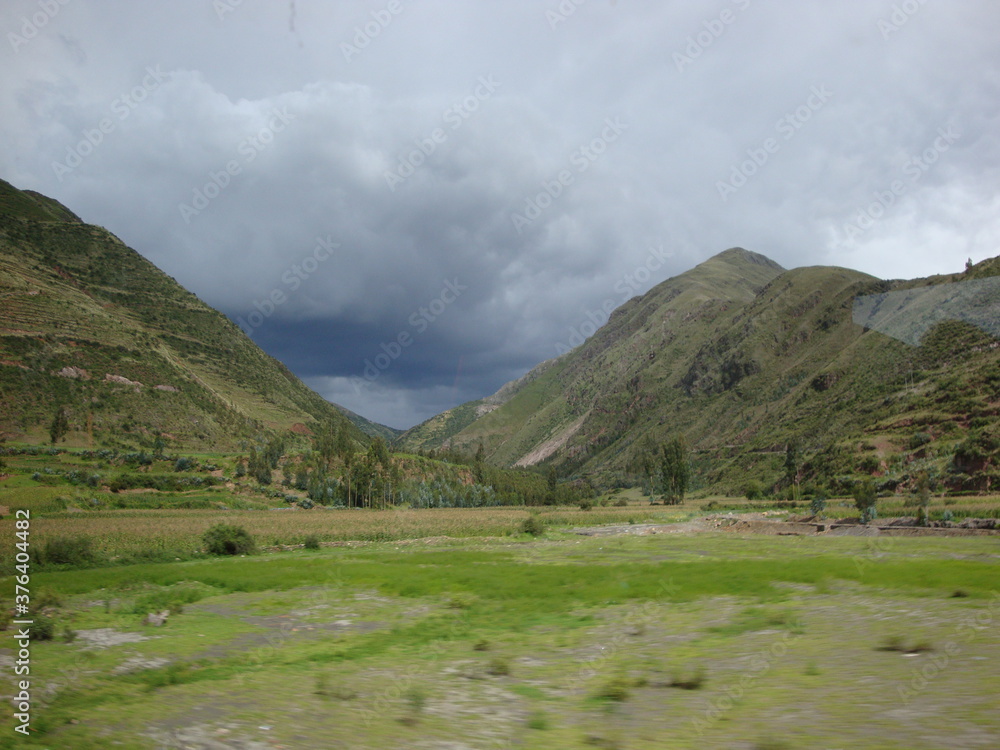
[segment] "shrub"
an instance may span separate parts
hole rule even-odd
[[[42,556],[43,562],[47,564],[77,566],[84,566],[92,564],[97,561],[97,556],[92,546],[92,540],[88,537],[56,537],[46,542]]]
[[[314,501],[307,497],[306,498],[297,499],[297,506],[305,510],[308,510],[314,508]]]
[[[196,463],[193,459],[186,457],[180,457],[175,461],[174,470],[178,472],[192,471],[195,467]]]
[[[521,532],[535,536],[541,536],[545,531],[545,521],[538,516],[533,514],[524,520],[521,526]]]
[[[539,731],[546,731],[549,727],[548,717],[543,712],[537,711],[531,714],[527,721],[528,728]]]
[[[697,690],[704,686],[706,675],[703,667],[700,667],[690,673],[686,674],[679,674],[673,677],[669,686],[687,690]]]
[[[580,510],[587,511],[591,510],[593,507],[593,503],[588,500],[584,500],[579,503]]]
[[[255,542],[249,533],[243,528],[238,526],[225,524],[217,524],[206,531],[203,537],[203,542],[208,553],[220,555],[229,555],[250,554],[254,552],[256,548]]]
[[[59,594],[48,588],[41,588],[38,592],[34,594],[31,600],[31,611],[40,611],[45,608],[52,607],[60,607],[62,604],[62,599]]]
[[[487,667],[487,673],[494,676],[508,676],[510,673],[510,668],[509,661],[502,657],[496,657],[492,659]]]
[[[29,629],[29,639],[38,641],[53,640],[56,629],[55,623],[52,618],[40,613],[36,613],[33,617],[33,623]]]
[[[759,482],[751,480],[745,484],[743,491],[745,496],[748,501],[752,501],[760,498],[763,494],[763,490]]]
[[[826,507],[827,499],[824,493],[818,492],[812,499],[810,503],[810,510],[813,516],[820,516],[824,511]]]
[[[612,701],[623,702],[629,698],[629,681],[623,677],[617,677],[604,684],[597,694],[598,698]]]
[[[628,501],[624,498],[620,498],[622,499],[618,499],[614,504],[614,507],[627,507],[628,505]]]
[[[321,546],[320,541],[318,535],[314,534],[310,534],[305,538],[304,543],[304,549],[318,550]]]
[[[873,520],[877,517],[877,511],[876,507],[877,499],[875,484],[869,479],[859,482],[855,485],[852,492],[855,502],[855,504],[861,515],[861,522],[866,524]]]

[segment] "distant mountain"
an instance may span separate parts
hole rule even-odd
[[[356,426],[367,435],[373,437],[380,437],[387,443],[391,443],[403,433],[403,430],[373,422],[362,416],[340,405],[336,405],[339,410]]]
[[[690,445],[699,485],[735,492],[750,478],[780,484],[787,445],[801,445],[804,476],[872,474],[907,482],[919,466],[962,488],[999,487],[1000,343],[995,326],[1000,317],[1000,259],[988,260],[957,275],[905,282],[888,282],[845,268],[815,267],[787,270],[762,255],[734,247],[615,309],[608,323],[578,348],[544,363],[490,397],[458,406],[405,432],[398,445],[410,450],[447,448],[472,453],[482,444],[488,461],[503,465],[554,464],[563,475],[587,475],[607,485],[633,480],[636,460],[648,447],[681,433]],[[985,444],[985,459],[966,469],[953,463],[951,455],[970,439]]]
[[[69,415],[71,441],[86,444],[150,444],[159,436],[169,447],[230,448],[265,431],[307,435],[323,423],[345,424],[357,441],[367,443],[364,431],[380,434],[381,428],[337,407],[310,390],[280,362],[263,352],[228,318],[211,308],[103,228],[86,224],[58,202],[0,181],[0,434],[37,439],[46,435],[57,408],[64,407]]]

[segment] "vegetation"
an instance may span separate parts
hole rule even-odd
[[[101,227],[88,226],[55,201],[18,190],[0,179],[0,317],[5,321],[0,343],[0,432],[39,443],[47,436],[52,444],[114,448],[140,443],[151,452],[157,442],[179,449],[234,449],[268,431],[298,441],[318,424],[333,423],[343,427],[360,446],[369,440],[362,430],[382,431],[354,414],[349,417],[305,386],[282,365],[261,351],[233,322],[209,307]]]
[[[407,432],[399,441],[405,449],[480,451],[484,461],[506,465],[532,456],[558,435],[563,446],[544,460],[566,479],[587,477],[599,491],[640,486],[655,494],[661,491],[658,448],[681,432],[689,443],[690,492],[729,495],[750,489],[750,499],[782,492],[790,503],[809,499],[810,489],[822,486],[834,494],[849,494],[855,482],[872,477],[879,491],[913,490],[918,473],[925,470],[948,492],[991,492],[1000,486],[1000,357],[993,335],[971,323],[949,319],[923,332],[918,347],[855,321],[855,304],[870,295],[940,287],[942,294],[961,286],[950,283],[998,277],[1000,258],[989,259],[961,273],[929,280],[882,282],[860,273],[836,268],[783,269],[755,253],[733,248],[664,283],[617,309],[612,321],[575,350],[542,365],[489,398],[457,407]],[[919,294],[901,319],[926,319]]]
[[[869,479],[856,483],[853,493],[855,504],[860,514],[861,523],[868,524],[877,517],[877,492],[873,481]]]
[[[56,597],[46,616],[55,626],[53,639],[33,643],[33,674],[52,688],[33,716],[34,731],[18,747],[142,747],[167,722],[189,743],[204,730],[213,742],[297,745],[297,737],[360,748],[412,744],[416,731],[423,742],[477,746],[497,737],[519,741],[544,730],[546,747],[585,747],[591,738],[649,737],[648,747],[661,747],[665,731],[678,746],[730,747],[780,727],[757,725],[754,718],[805,710],[811,718],[793,729],[798,744],[836,747],[850,730],[853,745],[878,744],[930,749],[939,717],[928,711],[900,715],[884,707],[960,700],[964,719],[949,730],[956,737],[997,737],[990,640],[972,624],[988,622],[997,572],[990,539],[897,539],[889,547],[866,538],[738,537],[715,534],[698,536],[579,538],[495,544],[478,539],[328,548],[320,551],[136,565],[100,570],[38,571],[36,584]],[[103,647],[93,645],[109,634],[151,635],[138,624],[144,613],[170,608],[169,626],[151,638]],[[914,686],[912,675],[945,653],[941,644],[958,639],[965,659],[959,672],[937,671]],[[191,716],[190,705],[203,703],[215,695],[212,717]],[[343,511],[371,523],[384,511]],[[872,700],[857,702],[858,684],[871,692]],[[58,637],[69,626],[77,635],[72,644]],[[295,715],[295,722],[274,721],[275,715]],[[467,515],[495,510],[445,511]]]
[[[242,555],[251,554],[255,551],[256,546],[252,536],[243,527],[227,524],[217,524],[208,529],[202,537],[206,551],[210,554],[221,555]]]

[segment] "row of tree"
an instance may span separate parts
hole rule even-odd
[[[683,500],[690,483],[691,471],[686,443],[683,436],[676,436],[664,443],[655,443],[648,435],[633,458],[633,470],[645,479],[646,485],[651,494],[659,494],[665,504],[680,504]]]

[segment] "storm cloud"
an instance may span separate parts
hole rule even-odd
[[[590,334],[614,306],[728,247],[741,246],[767,255],[788,267],[832,263],[893,279],[949,272],[997,253],[1000,238],[1000,56],[994,40],[1000,11],[987,0],[769,3],[745,0],[698,3],[577,0],[490,3],[179,0],[168,3],[80,0],[9,0],[0,13],[0,177],[58,198],[86,220],[106,227],[234,321],[320,393],[376,421],[403,428],[465,400],[483,396]]]

